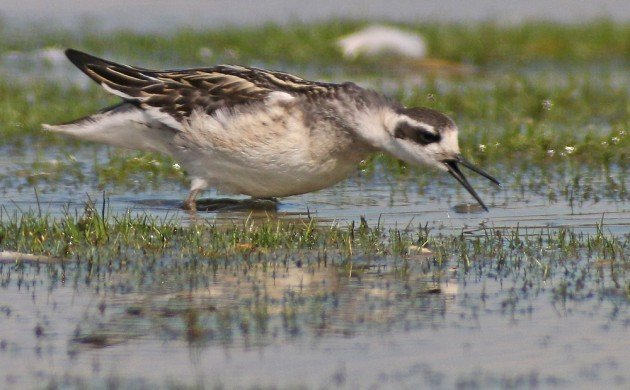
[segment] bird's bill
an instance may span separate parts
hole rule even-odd
[[[484,210],[488,212],[488,209],[461,171],[458,164],[460,164],[491,181],[500,187],[499,181],[478,167],[466,160],[461,156],[457,155],[454,159],[444,160],[443,162],[446,166],[448,171],[477,201]]]

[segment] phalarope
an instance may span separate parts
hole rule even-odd
[[[133,149],[164,153],[179,162],[191,179],[190,192],[184,204],[186,209],[195,209],[197,196],[204,188],[213,187],[225,192],[244,194],[256,198],[282,197],[315,191],[332,185],[349,176],[356,168],[357,164],[371,153],[381,151],[413,165],[429,165],[448,172],[487,210],[486,206],[459,169],[460,164],[483,176],[498,185],[497,180],[462,157],[458,145],[458,128],[450,118],[435,110],[420,107],[408,108],[374,91],[362,88],[349,81],[341,84],[309,81],[290,74],[251,67],[228,65],[180,70],[157,71],[115,63],[70,48],[65,53],[70,61],[109,92],[122,98],[122,102],[83,118],[55,126],[43,125],[44,129],[73,136],[82,139]]]

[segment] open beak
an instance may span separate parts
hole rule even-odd
[[[483,208],[486,212],[488,209],[460,170],[458,164],[460,164],[469,169],[477,173],[491,181],[498,186],[500,186],[498,180],[466,160],[460,155],[456,155],[454,158],[443,161],[447,168],[449,173],[472,195]]]

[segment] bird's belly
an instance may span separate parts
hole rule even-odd
[[[320,164],[305,164],[297,166],[282,164],[272,164],[260,163],[255,167],[240,161],[233,161],[229,159],[217,159],[216,156],[211,156],[205,161],[197,160],[192,168],[183,163],[185,169],[191,172],[191,176],[202,179],[211,187],[215,188],[222,192],[248,195],[254,197],[281,197],[307,193],[328,187],[346,178],[356,170],[357,161],[352,161],[332,159]]]

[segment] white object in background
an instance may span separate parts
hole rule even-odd
[[[391,27],[380,25],[373,25],[339,39],[338,44],[342,50],[345,57],[351,58],[355,58],[360,55],[367,55],[372,56],[387,53],[393,53],[404,56],[415,58],[423,58],[426,54],[426,44],[424,38],[418,34]]]

